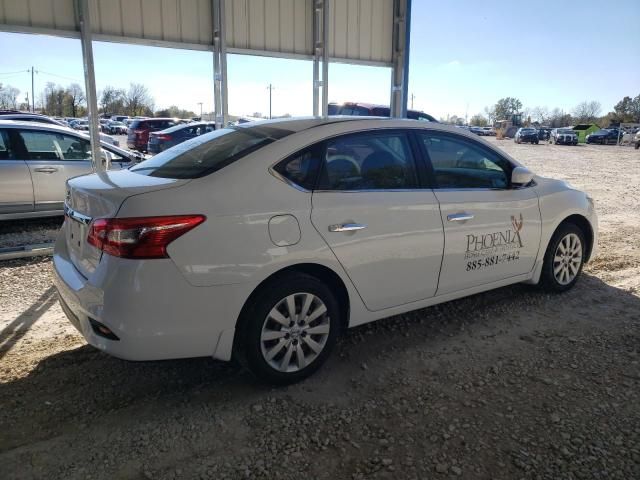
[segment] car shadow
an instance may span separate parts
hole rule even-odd
[[[29,308],[22,313],[14,320],[4,327],[0,332],[0,360],[4,357],[13,346],[26,334],[33,324],[39,320],[57,301],[56,291],[54,286],[50,286]]]
[[[11,428],[0,428],[0,452],[55,435],[68,428],[80,428],[94,419],[122,409],[153,409],[154,404],[166,412],[167,408],[180,405],[187,398],[198,399],[215,408],[220,404],[244,403],[261,399],[274,393],[273,388],[260,383],[235,362],[220,362],[207,358],[147,362],[131,362],[117,359],[87,345],[45,357],[26,376],[0,383],[0,425],[11,419]],[[352,329],[345,334],[328,364],[314,378],[286,389],[287,394],[301,393],[303,397],[310,389],[321,400],[336,394],[336,386],[345,376],[362,375],[359,361],[366,361],[384,368],[384,360],[374,357],[374,352],[383,352],[387,349],[409,351],[416,346],[423,351],[460,340],[455,338],[466,335],[460,327],[506,331],[516,312],[522,323],[531,322],[529,329],[541,328],[538,323],[541,316],[561,327],[563,322],[579,323],[587,331],[599,321],[604,329],[608,322],[617,321],[621,312],[630,317],[640,311],[640,298],[627,291],[608,285],[593,275],[585,274],[573,290],[559,295],[549,295],[526,285],[514,285],[415,311]],[[16,319],[13,334],[7,329],[2,341],[16,343],[50,303],[52,290],[48,289],[42,296],[40,306],[35,306]],[[572,312],[570,320],[564,316],[568,307]],[[358,397],[358,389],[350,393]]]

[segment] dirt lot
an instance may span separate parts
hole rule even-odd
[[[0,478],[85,479],[210,479],[243,478],[285,479],[444,478],[481,479],[640,479],[640,153],[628,147],[518,145],[505,140],[498,144],[540,174],[565,179],[594,195],[601,222],[600,252],[574,290],[562,295],[548,295],[521,284],[385,320],[350,331],[322,371],[304,383],[276,390],[259,384],[238,367],[205,359],[144,363],[130,363],[111,358],[86,345],[64,318],[51,287],[51,267],[49,259],[11,262],[0,265]],[[10,241],[25,224],[1,227],[3,241]],[[55,225],[26,223],[27,231],[51,230]]]

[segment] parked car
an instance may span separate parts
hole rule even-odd
[[[223,129],[191,139],[126,170],[68,180],[67,214],[53,258],[57,286],[65,313],[90,344],[107,353],[133,361],[203,356],[224,360],[238,358],[259,377],[273,383],[292,383],[308,376],[324,363],[343,329],[510,284],[527,281],[558,293],[572,288],[597,245],[597,221],[592,198],[560,181],[537,176],[498,148],[465,131],[441,124],[397,119],[359,119],[330,117],[254,122]]]
[[[518,129],[514,137],[514,142],[519,144],[525,142],[525,143],[538,144],[539,142],[538,134],[536,128],[523,127]]]
[[[543,141],[548,140],[549,140],[551,133],[552,128],[543,127],[541,127],[537,129],[538,133],[538,139]]]
[[[66,127],[44,123],[0,120],[0,220],[35,217],[62,215],[65,195],[65,182],[69,178],[92,172],[91,153],[89,137]],[[115,169],[128,167],[142,158],[102,141],[103,160]]]
[[[127,134],[128,127],[122,122],[120,121],[110,120],[107,125],[107,132],[114,135]]]
[[[615,144],[618,142],[618,138],[619,134],[617,129],[602,129],[597,131],[586,136],[586,144],[599,144],[603,145],[610,144]]]
[[[639,131],[635,133],[633,141],[634,147],[636,150],[640,148],[640,130],[637,130]]]
[[[68,126],[63,123],[45,115],[38,114],[34,113],[27,113],[21,112],[14,110],[2,110],[0,113],[0,120],[12,120],[26,122],[34,122],[43,123],[61,126]]]
[[[100,119],[99,122],[100,127],[100,131],[104,133],[110,133],[109,130],[109,123],[112,121],[108,119]]]
[[[371,116],[390,117],[390,107],[382,105],[376,105],[374,104],[349,102],[342,105],[338,110],[338,115],[361,116]],[[438,121],[432,116],[424,112],[413,110],[407,110],[407,118],[417,120],[436,122]]]
[[[215,130],[215,122],[194,122],[187,124],[180,124],[161,131],[150,133],[147,150],[151,154],[157,154],[173,146],[200,135],[211,132]]]
[[[551,133],[549,137],[549,143],[551,144],[578,145],[578,136],[576,132],[571,129],[567,128],[556,128],[551,130]]]
[[[486,127],[482,127],[485,136],[494,136],[496,135],[495,131],[492,127],[488,126],[484,126]]]
[[[341,106],[338,104],[334,102],[332,102],[328,104],[327,113],[329,115],[338,115]]]
[[[114,115],[109,118],[113,121],[119,122],[123,122],[131,117],[124,115]]]
[[[480,136],[484,136],[485,134],[485,133],[482,127],[474,126],[470,126],[469,129],[469,131],[475,134]]]
[[[72,127],[76,130],[84,131],[88,131],[89,129],[89,124],[88,120],[84,119],[81,119],[74,122]]]
[[[158,131],[166,129],[178,124],[180,122],[176,119],[170,118],[152,118],[148,119],[136,119],[129,125],[127,143],[128,148],[142,152],[146,151],[150,132]]]

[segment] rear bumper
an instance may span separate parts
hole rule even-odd
[[[164,149],[161,144],[153,143],[155,144],[150,143],[147,145],[147,149],[148,153],[155,154],[162,152]]]
[[[70,321],[91,345],[113,356],[128,360],[156,360],[208,356],[224,360],[230,360],[235,326],[242,304],[238,286],[194,287],[187,282],[170,259],[141,261],[128,260],[104,255],[97,268],[88,279],[81,275],[69,259],[62,234],[57,241],[53,259],[55,275],[55,285],[59,293],[62,307]],[[111,340],[94,331],[90,319],[99,322],[111,330],[120,340]]]

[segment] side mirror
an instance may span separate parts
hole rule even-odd
[[[512,172],[511,182],[513,186],[521,186],[529,184],[533,179],[534,175],[535,174],[525,167],[517,166],[519,167],[514,168]]]

